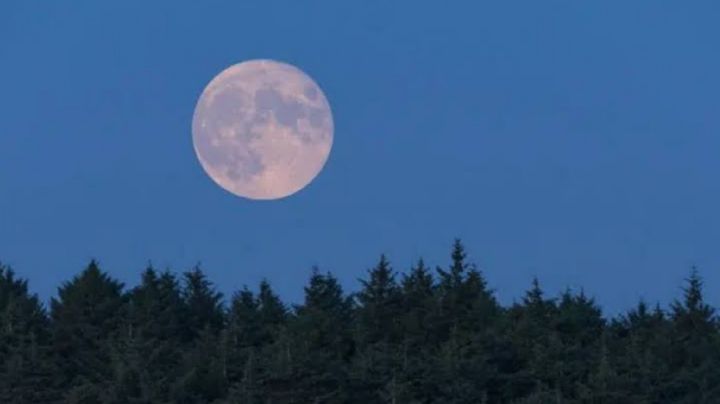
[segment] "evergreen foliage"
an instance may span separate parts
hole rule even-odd
[[[179,276],[147,267],[136,287],[127,290],[93,260],[82,272],[61,286],[47,311],[13,270],[0,264],[0,403],[364,403],[516,403],[720,403],[720,325],[715,309],[706,302],[700,273],[692,267],[681,296],[666,310],[643,302],[614,318],[605,318],[596,302],[582,291],[567,291],[549,298],[536,278],[522,298],[508,307],[500,306],[481,271],[468,261],[462,242],[454,241],[448,266],[430,270],[421,259],[405,273],[397,272],[384,254],[362,278],[358,292],[347,295],[334,275],[314,269],[304,290],[303,303],[291,306],[283,302],[266,280],[255,290],[244,287],[226,302],[199,266]]]

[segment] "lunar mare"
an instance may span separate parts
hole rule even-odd
[[[192,122],[193,142],[197,157],[206,173],[221,187],[238,196],[259,200],[278,199],[294,194],[309,184],[319,173],[327,161],[333,142],[333,121],[330,106],[320,87],[302,71],[288,64],[269,60],[253,60],[234,65],[221,72],[206,86],[197,103]]]

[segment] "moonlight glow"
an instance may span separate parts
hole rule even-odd
[[[206,173],[220,186],[233,194],[252,199],[277,199],[291,195],[308,185],[318,174],[327,160],[333,141],[333,122],[330,107],[321,89],[310,77],[291,65],[269,60],[253,60],[231,66],[219,74],[207,85],[197,103],[192,123],[193,141],[197,156]]]

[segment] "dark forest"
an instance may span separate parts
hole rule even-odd
[[[0,265],[0,403],[504,403],[720,403],[720,327],[714,309],[703,300],[701,275],[692,268],[684,285],[678,285],[678,299],[666,307],[642,301],[615,317],[605,317],[597,303],[581,291],[568,290],[557,296],[546,296],[537,280],[528,279],[528,291],[508,308],[499,304],[480,270],[469,262],[460,241],[455,241],[447,267],[430,269],[421,261],[406,271],[395,271],[384,255],[373,268],[362,274],[358,292],[346,293],[333,275],[315,268],[304,288],[304,300],[296,306],[282,302],[267,282],[224,298],[198,266],[180,275],[147,267],[135,288],[127,288],[101,269],[95,260],[62,286],[46,308],[30,290],[26,281],[9,267]]]

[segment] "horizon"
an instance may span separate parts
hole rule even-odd
[[[507,308],[521,302],[526,292],[531,289],[533,280],[537,279],[546,298],[555,300],[561,297],[563,293],[582,294],[593,300],[596,305],[601,309],[603,318],[609,320],[616,319],[635,309],[642,302],[653,308],[658,307],[667,314],[672,305],[682,300],[686,284],[692,271],[697,271],[703,284],[704,301],[713,307],[720,308],[719,302],[712,298],[716,296],[708,286],[703,269],[693,265],[688,268],[685,275],[680,279],[676,288],[676,296],[667,301],[655,300],[646,296],[639,296],[636,302],[628,306],[611,310],[583,285],[568,285],[555,290],[549,290],[540,277],[532,276],[527,283],[527,287],[516,296],[499,296],[487,272],[475,264],[466,246],[468,254],[468,264],[479,271],[487,282],[489,290],[501,306]],[[64,285],[70,282],[92,263],[96,263],[99,269],[123,285],[123,291],[127,293],[140,285],[141,276],[144,271],[151,268],[159,273],[170,272],[182,287],[184,280],[182,275],[197,268],[205,273],[215,290],[221,293],[223,304],[227,309],[235,294],[246,288],[254,293],[258,291],[259,282],[267,281],[273,289],[278,292],[272,281],[263,277],[254,284],[244,283],[234,286],[222,286],[215,281],[200,261],[182,270],[169,267],[160,267],[154,264],[152,260],[148,260],[146,265],[137,271],[132,280],[124,279],[115,275],[112,271],[107,269],[101,259],[93,257],[73,274],[55,287],[55,291],[51,295],[42,296],[33,289],[32,282],[28,282],[28,290],[40,299],[43,305],[47,309],[51,300],[57,297],[57,291]],[[335,272],[320,265],[313,265],[307,269],[307,276],[305,282],[296,286],[298,290],[294,299],[288,299],[280,295],[284,302],[292,311],[296,305],[302,304],[303,290],[314,271],[324,274],[330,274],[339,281],[346,296],[354,296],[361,287],[361,282],[372,268],[374,264],[362,270],[351,282],[339,278]],[[392,258],[383,253],[375,260],[377,264],[381,255],[386,257],[395,275],[395,280],[399,283],[421,259],[435,281],[438,282],[438,269],[447,270],[447,265],[450,261],[449,249],[446,264],[432,264],[420,257],[407,267],[397,268]],[[28,280],[17,268],[7,262],[0,260],[0,265],[12,270],[19,279]]]

